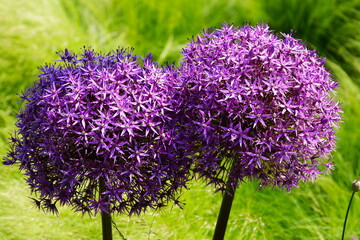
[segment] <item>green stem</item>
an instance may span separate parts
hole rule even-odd
[[[101,211],[102,228],[102,232],[103,240],[112,240],[112,226],[111,215],[108,213],[104,211]],[[101,196],[101,193],[105,191],[105,184],[102,178],[99,183],[99,193]]]
[[[349,212],[350,208],[355,192],[353,192],[350,199],[348,207],[346,212],[346,216],[345,216],[343,229],[342,236],[342,240],[344,240],[346,225]]]
[[[216,225],[215,230],[213,237],[213,240],[223,240],[225,235],[227,225],[232,205],[233,199],[234,199],[235,189],[231,187],[228,187],[227,191],[224,193],[221,206]]]

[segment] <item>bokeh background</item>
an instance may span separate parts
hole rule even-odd
[[[97,51],[108,52],[119,47],[134,47],[134,53],[145,56],[151,52],[160,64],[179,62],[180,51],[191,37],[210,27],[220,27],[224,23],[245,24],[268,23],[273,31],[289,33],[293,28],[296,37],[304,40],[308,46],[317,50],[321,56],[327,58],[326,64],[340,85],[337,96],[343,107],[343,122],[338,133],[337,149],[334,153],[336,168],[331,174],[319,178],[313,183],[306,183],[288,193],[273,188],[258,189],[258,182],[246,182],[237,190],[226,236],[230,240],[253,239],[340,239],[345,212],[351,193],[351,182],[360,176],[360,1],[355,0],[166,0],[30,0],[0,0],[0,158],[4,157],[9,147],[7,139],[14,130],[15,116],[20,106],[18,94],[33,84],[39,71],[38,67],[58,59],[56,52],[66,48],[79,53],[83,46],[89,46]],[[43,213],[34,208],[28,197],[29,192],[22,175],[16,167],[8,167],[0,165],[0,240],[48,240],[101,239],[101,225],[99,217],[82,216],[65,207],[61,209],[58,217]],[[183,209],[170,206],[162,212],[149,212],[139,217],[115,216],[114,219],[121,234],[114,230],[114,239],[122,239],[121,233],[127,240],[157,239],[186,240],[211,239],[222,196],[214,193],[202,183],[194,182],[182,197],[186,204]],[[346,239],[360,236],[360,195],[356,194],[349,216]]]

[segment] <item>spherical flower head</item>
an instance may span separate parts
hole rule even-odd
[[[330,152],[335,148],[335,131],[340,120],[340,112],[338,103],[332,99],[334,88],[338,85],[324,66],[324,62],[314,50],[310,50],[299,40],[287,34],[276,35],[265,25],[236,27],[225,24],[221,29],[212,29],[191,40],[182,52],[183,56],[178,75],[182,80],[184,89],[182,93],[186,103],[182,104],[183,126],[193,144],[193,157],[197,159],[195,170],[200,176],[205,178],[219,190],[224,190],[227,184],[235,188],[244,178],[259,179],[261,185],[273,185],[289,189],[298,185],[299,180],[310,180],[332,167]]]
[[[138,214],[150,207],[156,209],[166,205],[169,200],[177,200],[177,194],[189,179],[189,159],[182,152],[181,144],[176,144],[177,134],[171,125],[171,117],[173,106],[178,105],[172,97],[173,82],[167,81],[167,75],[172,71],[157,66],[149,57],[141,60],[131,54],[131,52],[120,49],[104,56],[89,49],[85,49],[82,55],[73,54],[66,50],[60,54],[61,60],[60,64],[46,66],[41,68],[42,72],[39,76],[39,81],[22,96],[26,104],[18,116],[17,133],[12,139],[12,148],[4,163],[9,164],[18,163],[27,176],[27,181],[32,191],[38,193],[38,199],[34,199],[38,206],[55,213],[57,203],[70,205],[77,211],[93,213],[101,210],[111,212]],[[104,189],[99,193],[100,180],[105,185]]]

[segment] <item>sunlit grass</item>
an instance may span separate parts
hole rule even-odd
[[[32,84],[39,72],[37,67],[58,58],[55,52],[67,48],[78,53],[84,45],[106,52],[119,47],[134,47],[135,54],[146,55],[152,52],[155,59],[161,63],[179,61],[179,52],[190,37],[209,27],[218,27],[225,22],[241,25],[247,23],[268,22],[271,28],[277,31],[289,32],[290,28],[296,31],[295,36],[303,39],[328,59],[327,65],[340,83],[338,98],[342,103],[344,120],[338,133],[337,149],[334,153],[336,168],[331,175],[319,178],[315,183],[306,183],[289,193],[267,188],[259,190],[256,182],[245,183],[237,190],[227,232],[226,239],[340,239],[343,220],[351,191],[350,184],[360,173],[360,91],[359,86],[360,20],[360,4],[356,1],[347,1],[323,0],[315,2],[310,0],[242,1],[191,0],[171,1],[107,0],[102,2],[81,0],[56,0],[10,1],[0,0],[0,157],[4,156],[8,148],[6,140],[14,130],[15,114],[19,107],[17,94]],[[0,240],[84,239],[100,239],[100,219],[74,213],[68,208],[62,208],[58,217],[40,212],[33,207],[28,197],[29,191],[21,173],[15,168],[0,165]],[[150,212],[141,217],[115,216],[116,225],[127,239],[185,239],[211,239],[221,198],[202,183],[193,183],[190,190],[181,197],[187,201],[183,210],[171,206],[162,213]],[[347,238],[360,236],[359,219],[359,196],[355,196],[347,228]],[[121,238],[114,229],[115,239]]]

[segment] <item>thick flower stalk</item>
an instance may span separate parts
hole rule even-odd
[[[234,189],[245,179],[259,179],[261,186],[272,185],[288,189],[298,186],[298,181],[313,179],[333,166],[330,153],[335,147],[335,131],[340,120],[338,103],[332,98],[335,89],[338,85],[324,66],[325,59],[321,59],[315,51],[309,49],[299,40],[286,33],[279,37],[270,31],[267,25],[235,27],[230,25],[225,25],[221,28],[208,31],[190,41],[182,52],[183,56],[178,75],[183,83],[182,95],[185,100],[180,109],[183,129],[193,144],[193,156],[196,161],[195,172],[222,191],[229,187]]]
[[[167,81],[170,69],[160,68],[148,57],[141,61],[125,50],[117,50],[106,55],[102,55],[85,48],[83,54],[75,55],[66,50],[61,55],[61,64],[48,65],[41,68],[42,72],[39,76],[39,81],[22,96],[25,106],[18,115],[17,132],[11,139],[12,148],[3,164],[18,164],[27,176],[27,182],[33,192],[37,193],[36,204],[45,210],[57,212],[56,204],[72,206],[76,211],[93,213],[99,211],[139,214],[149,208],[157,209],[166,205],[169,200],[177,200],[177,195],[189,179],[189,159],[184,155],[182,144],[176,142],[181,133],[173,129],[171,116],[173,107],[178,105],[173,97],[173,82]]]

